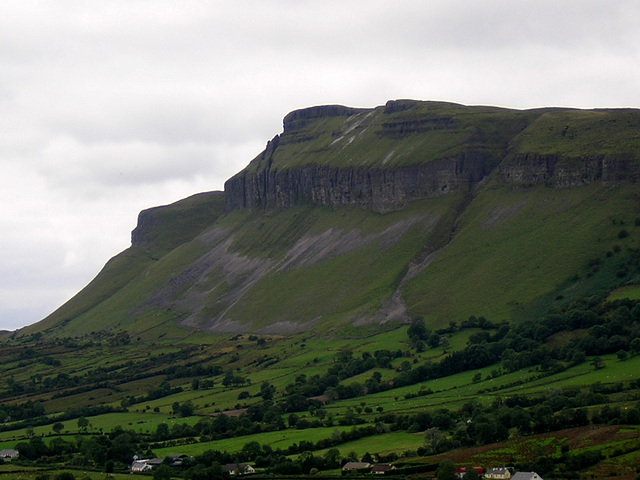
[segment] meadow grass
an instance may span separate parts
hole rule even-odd
[[[488,188],[471,203],[460,220],[457,234],[429,267],[406,284],[403,292],[413,314],[425,316],[428,325],[445,326],[444,319],[465,319],[470,315],[483,315],[493,321],[512,320],[538,299],[565,286],[566,298],[572,298],[570,287],[580,291],[580,283],[593,281],[585,278],[566,283],[574,274],[585,273],[588,260],[596,257],[605,258],[605,253],[621,242],[618,238],[620,226],[612,222],[612,218],[626,218],[628,224],[636,215],[638,206],[631,193],[631,187],[622,186],[614,191],[594,185],[577,189],[554,190],[543,186],[519,191],[502,188]],[[637,245],[638,236],[633,233],[626,239],[628,248]]]
[[[69,472],[73,474],[75,478],[84,480],[88,479],[93,480],[131,480],[131,474],[127,473],[112,473],[108,474],[101,472],[77,468],[63,468],[47,466],[48,467],[37,467],[15,466],[10,464],[0,465],[0,474],[3,480],[35,480],[36,476],[47,475],[52,478],[54,478],[61,473],[65,472]]]
[[[414,450],[425,445],[424,434],[421,432],[417,433],[399,432],[387,432],[343,443],[334,448],[339,448],[342,455],[346,455],[354,451],[360,459],[366,453],[374,454],[375,453],[381,454],[400,453],[407,450]],[[325,454],[328,449],[315,451],[314,454],[321,456]]]
[[[302,441],[316,442],[320,440],[326,439],[341,432],[350,430],[352,427],[337,426],[333,427],[327,427],[299,430],[274,431],[206,442],[197,443],[181,446],[154,449],[154,453],[161,456],[171,454],[177,451],[190,455],[197,455],[209,450],[227,451],[232,453],[240,451],[245,444],[255,441],[263,445],[268,445],[275,449],[285,449],[293,444]]]
[[[612,301],[626,299],[636,300],[640,300],[640,285],[631,285],[616,289],[609,295],[608,300]]]

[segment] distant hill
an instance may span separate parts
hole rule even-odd
[[[638,284],[640,237],[640,110],[626,109],[579,110],[550,108],[525,111],[399,99],[373,109],[321,106],[294,111],[284,118],[284,132],[268,142],[265,150],[225,184],[225,192],[202,193],[170,205],[141,211],[129,248],[112,259],[87,287],[41,322],[21,330],[20,334],[44,332],[54,336],[82,336],[104,331],[125,331],[143,338],[183,337],[193,331],[284,335],[303,332],[339,336],[363,336],[423,317],[430,328],[439,328],[475,315],[509,323],[535,317],[576,298]]]

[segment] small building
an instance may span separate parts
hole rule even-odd
[[[136,473],[147,472],[152,470],[160,465],[164,463],[164,459],[160,458],[155,458],[151,459],[137,459],[131,464],[130,469],[132,473]]]
[[[243,463],[237,464],[227,464],[222,466],[222,470],[230,475],[246,475],[255,473],[255,469],[251,466]]]
[[[537,473],[533,472],[518,472],[512,476],[510,480],[544,480]]]
[[[182,466],[184,464],[185,460],[189,460],[192,458],[187,455],[183,454],[179,455],[169,455],[165,458],[168,458],[171,462],[171,466],[178,467],[178,466]]]
[[[387,474],[386,473],[396,469],[397,468],[393,465],[389,464],[377,464],[379,465],[374,465],[371,469],[371,473],[381,475]]]
[[[152,470],[151,466],[147,464],[145,460],[136,460],[130,465],[130,469],[132,473],[140,473]]]
[[[509,480],[512,476],[510,471],[505,467],[500,467],[496,468],[492,468],[488,470],[485,474],[485,478],[492,480]]]
[[[0,458],[7,460],[15,459],[19,458],[19,453],[17,450],[13,449],[4,449],[0,451]]]
[[[343,473],[344,472],[369,471],[372,467],[371,463],[365,462],[347,462],[342,468]]]
[[[457,477],[461,479],[465,477],[467,469],[466,467],[462,467],[457,470]],[[479,466],[475,466],[473,467],[472,467],[478,474],[481,478],[484,474],[484,468]]]

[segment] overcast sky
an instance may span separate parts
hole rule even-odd
[[[255,0],[251,1],[75,0],[1,2],[0,13],[0,329],[13,330],[44,318],[89,282],[109,258],[128,247],[139,210],[170,203],[200,191],[221,190],[225,180],[243,168],[282,127],[282,118],[293,109],[320,104],[342,104],[372,108],[390,99],[407,98],[523,108],[546,106],[603,107],[640,106],[640,3],[636,0],[515,1],[441,0]]]

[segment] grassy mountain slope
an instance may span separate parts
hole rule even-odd
[[[637,273],[617,276],[617,269],[605,276],[589,274],[589,263],[605,261],[612,263],[626,260],[629,251],[639,247],[640,229],[634,222],[640,215],[636,186],[631,185],[615,186],[591,186],[567,189],[536,188],[525,190],[514,190],[494,185],[485,189],[468,208],[460,219],[455,236],[428,267],[406,285],[405,296],[413,314],[424,316],[432,325],[443,326],[451,320],[460,320],[472,315],[484,315],[496,320],[511,320],[519,317],[533,304],[546,297],[560,297],[555,304],[601,289],[605,290],[626,281],[638,282]],[[607,254],[620,247],[622,251],[608,258]],[[628,237],[618,238],[622,230],[630,233]]]
[[[121,327],[122,321],[126,322],[132,304],[145,298],[147,292],[137,295],[137,282],[151,275],[158,282],[166,281],[167,275],[155,274],[157,268],[155,264],[162,258],[164,264],[170,262],[165,257],[175,249],[192,240],[214,219],[223,213],[224,197],[219,191],[208,194],[199,194],[175,203],[169,207],[157,207],[141,213],[147,228],[143,233],[138,229],[139,241],[110,260],[96,277],[78,294],[42,321],[25,329],[26,334],[41,331],[64,331],[65,335],[80,336],[105,329],[110,330]],[[181,263],[185,257],[181,256]]]
[[[242,173],[243,185],[264,183],[263,195],[282,188],[301,189],[288,197],[301,200],[287,208],[260,210],[229,208],[229,191],[197,195],[172,205],[142,212],[133,235],[133,246],[114,258],[82,292],[40,323],[22,330],[21,335],[42,331],[59,336],[81,336],[104,331],[127,331],[142,338],[187,337],[194,329],[214,333],[290,334],[303,331],[334,335],[360,336],[395,327],[422,316],[432,329],[479,314],[497,321],[512,321],[539,315],[574,298],[638,283],[637,251],[640,234],[637,184],[640,113],[634,110],[596,110],[545,109],[521,111],[430,102],[397,101],[371,110],[319,106],[285,116],[285,130]],[[390,207],[378,212],[357,203],[357,195],[346,190],[377,168],[390,173],[376,178],[363,195],[381,195]],[[335,168],[322,174],[328,178],[309,178],[299,169],[318,165]],[[411,181],[433,174],[422,199]],[[326,199],[335,194],[351,204],[342,207]],[[446,165],[440,170],[410,170],[429,164]],[[464,177],[468,163],[476,162],[477,172]],[[278,181],[279,174],[288,180],[274,188],[268,183]],[[405,167],[403,176],[393,174]],[[304,190],[312,196],[302,200]]]

